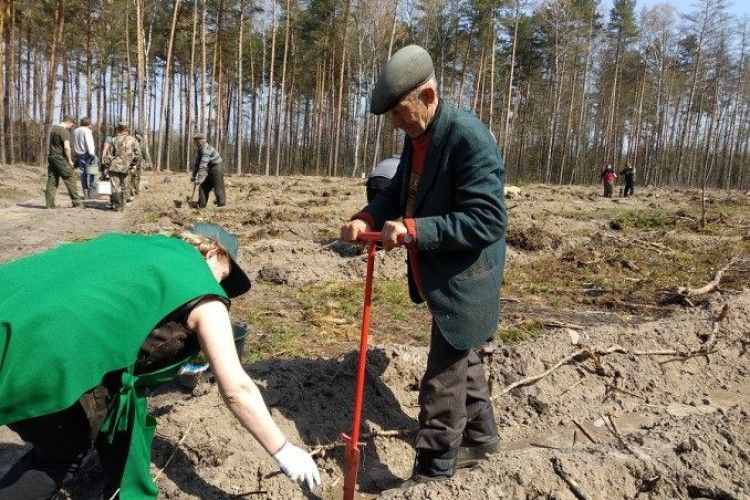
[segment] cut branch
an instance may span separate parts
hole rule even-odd
[[[687,304],[692,305],[692,301],[689,300],[690,298],[707,294],[717,289],[725,272],[731,268],[734,264],[738,262],[739,258],[734,258],[717,271],[714,276],[713,279],[703,286],[698,288],[692,288],[685,286],[678,287],[676,292],[668,296],[660,301],[660,304]]]
[[[574,479],[565,471],[559,458],[554,456],[551,460],[554,471],[568,486],[573,494],[575,495],[578,500],[589,500],[590,498],[582,489]]]

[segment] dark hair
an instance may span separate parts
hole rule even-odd
[[[90,126],[91,124],[91,119],[88,117],[83,117],[82,119],[81,117],[80,124],[82,126]]]
[[[75,118],[71,115],[64,115],[62,121],[65,122],[71,123],[75,123]]]

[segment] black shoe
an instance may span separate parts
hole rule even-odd
[[[397,487],[382,491],[381,494],[384,495],[397,492],[402,492],[420,484],[428,484],[426,483],[445,481],[451,478],[448,476],[428,476],[415,473],[408,479],[404,481]]]
[[[448,480],[453,476],[456,470],[456,464],[459,453],[458,449],[449,450],[444,452],[424,449],[417,449],[417,453],[413,470],[411,477],[402,483],[397,487],[383,491],[382,494],[403,491],[419,484]]]
[[[456,469],[465,468],[470,468],[475,466],[482,460],[486,459],[490,454],[497,453],[501,450],[499,439],[496,437],[493,441],[477,444],[473,443],[469,444],[464,442],[459,449],[456,465]]]

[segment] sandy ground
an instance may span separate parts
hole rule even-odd
[[[530,318],[548,323],[543,334],[515,342],[497,340],[485,357],[504,449],[474,469],[460,471],[451,480],[383,494],[409,475],[412,464],[418,387],[427,351],[419,336],[377,336],[378,329],[389,327],[427,331],[429,319],[425,310],[416,307],[405,321],[388,323],[388,310],[374,310],[374,344],[369,351],[362,433],[366,436],[359,483],[362,498],[459,499],[750,498],[750,307],[747,193],[712,193],[711,198],[727,229],[721,231],[645,230],[614,233],[608,227],[612,218],[573,217],[570,212],[664,209],[677,213],[695,206],[696,192],[644,189],[635,200],[603,200],[595,187],[524,186],[522,197],[508,201],[511,218],[504,324],[522,324]],[[334,241],[340,223],[363,204],[363,182],[354,179],[230,177],[228,208],[198,211],[172,203],[190,194],[185,174],[147,174],[142,195],[121,214],[104,210],[104,200],[90,201],[88,209],[43,210],[43,171],[26,166],[4,176],[0,196],[0,262],[106,231],[150,231],[177,227],[199,220],[220,221],[242,238],[241,258],[256,281],[253,291],[233,304],[234,319],[250,321],[256,335],[266,335],[264,324],[253,325],[251,311],[266,311],[280,321],[300,322],[307,318],[291,293],[319,282],[361,283],[365,268],[360,250]],[[325,486],[315,493],[290,482],[225,408],[214,384],[204,379],[191,391],[172,384],[149,399],[152,413],[159,419],[151,469],[164,498],[194,499],[259,498],[341,498],[344,458],[338,436],[349,429],[357,347],[352,338],[328,339],[331,324],[314,322],[298,341],[303,345],[245,365],[248,372],[259,385],[275,419],[292,441],[314,451]],[[627,251],[646,252],[665,262],[676,255],[653,245],[675,248],[683,244],[691,249],[726,247],[737,259],[719,288],[690,303],[664,306],[642,290],[650,277],[626,279],[629,289],[600,293],[607,283],[584,284],[587,292],[529,288],[530,270],[548,262],[586,262],[581,275],[595,274],[601,265],[623,267]],[[67,492],[73,498],[96,498],[99,469],[94,456],[85,463],[83,478],[68,483]],[[377,283],[404,279],[403,253],[397,251],[377,257]],[[699,260],[673,280],[696,287],[706,283],[725,260],[701,265]],[[0,474],[26,449],[12,432],[0,427]],[[356,329],[357,317],[337,317],[330,320],[341,329]],[[70,204],[61,188],[57,206]],[[621,245],[614,250],[606,243],[613,238]],[[664,293],[674,289],[673,282],[662,284]],[[643,307],[626,306],[637,299]],[[683,217],[694,221],[694,211]]]

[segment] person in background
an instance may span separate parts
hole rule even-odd
[[[128,178],[132,173],[140,157],[140,147],[137,141],[133,136],[129,135],[129,130],[127,125],[123,123],[119,123],[115,128],[115,136],[110,147],[107,152],[106,175],[110,178],[112,189],[111,199],[112,209],[116,211],[123,211],[126,203],[126,194],[130,185]]]
[[[96,179],[98,172],[98,167],[93,134],[91,128],[91,121],[89,117],[85,117],[80,120],[80,126],[73,131],[73,150],[75,154],[75,165],[80,171],[80,177],[85,199],[90,199],[96,186]]]
[[[217,150],[206,142],[205,136],[201,133],[193,135],[193,141],[197,151],[194,165],[192,171],[191,181],[197,186],[199,192],[198,207],[205,208],[207,204],[210,193],[213,189],[216,199],[216,206],[223,207],[226,203],[226,195],[224,179],[225,172],[222,163],[222,159]]]
[[[626,197],[630,196],[634,196],[635,172],[635,168],[632,164],[628,163],[624,169],[620,173],[624,178],[624,191],[623,196]]]
[[[45,192],[45,203],[47,208],[55,208],[55,197],[60,179],[62,179],[68,191],[73,207],[83,207],[82,199],[78,193],[74,167],[70,129],[75,125],[75,120],[72,116],[66,115],[60,124],[53,126],[50,132],[48,162],[48,174]]]
[[[248,292],[252,283],[237,263],[238,239],[215,224],[198,224],[191,230],[165,235],[105,234],[91,240],[69,244],[0,265],[0,341],[4,348],[0,363],[0,425],[7,425],[32,447],[0,479],[0,498],[17,500],[48,499],[55,495],[67,475],[76,472],[93,445],[101,461],[106,481],[102,498],[154,499],[159,495],[150,473],[152,441],[157,421],[147,413],[147,393],[172,379],[184,362],[202,350],[216,379],[219,392],[230,411],[276,461],[284,474],[313,488],[321,484],[318,468],[309,454],[289,441],[273,420],[254,381],[245,372],[236,351],[228,309],[231,299]],[[107,263],[94,273],[79,273],[81,261]],[[61,296],[87,299],[87,308]]]
[[[613,189],[617,176],[612,165],[608,164],[602,169],[600,177],[603,184],[604,192],[603,196],[606,197],[611,198],[613,194]]]
[[[422,47],[410,45],[396,52],[381,71],[371,96],[370,111],[377,116],[388,112],[395,127],[404,131],[406,136],[399,166],[389,186],[341,228],[341,240],[355,242],[361,231],[381,231],[385,250],[392,249],[402,241],[408,252],[407,268],[410,296],[413,302],[426,302],[432,315],[431,336],[427,364],[419,389],[419,429],[416,439],[416,458],[411,478],[400,487],[407,488],[414,484],[450,478],[458,468],[474,466],[488,454],[499,451],[499,437],[491,403],[488,384],[478,350],[493,337],[498,324],[500,303],[499,295],[504,266],[507,217],[503,196],[504,172],[502,160],[489,130],[475,115],[445,103],[440,99],[431,56]]]
[[[367,182],[367,203],[372,202],[376,195],[382,192],[390,183],[397,169],[400,159],[400,154],[395,154],[378,163],[376,167],[372,171],[369,176]]]
[[[138,142],[139,156],[133,171],[129,177],[128,196],[127,201],[132,201],[133,197],[139,194],[140,181],[144,164],[148,160],[148,167],[150,167],[150,156],[148,156],[148,150],[147,146],[143,141],[144,138],[140,131],[136,130],[134,133],[134,137]],[[145,150],[146,155],[143,154]]]

